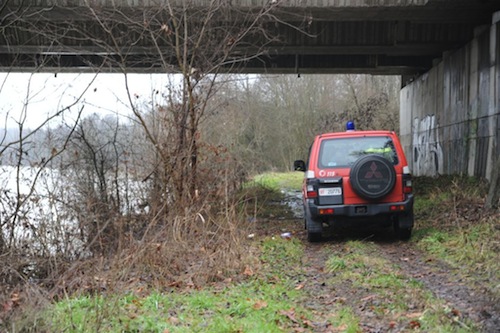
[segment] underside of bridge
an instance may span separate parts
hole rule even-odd
[[[500,0],[318,0],[292,1],[234,0],[230,2],[234,12],[242,13],[257,12],[260,2],[276,4],[262,25],[262,35],[254,34],[232,51],[232,58],[244,59],[237,68],[230,60],[224,64],[227,71],[236,70],[248,73],[358,73],[414,76],[427,71],[448,52],[458,49],[474,38],[483,26],[489,27],[494,13],[500,9]],[[144,34],[138,36],[130,27],[147,14],[157,17],[166,6],[145,0],[95,1],[73,0],[3,0],[0,4],[0,71],[55,71],[124,71],[145,73],[175,71],[175,66],[166,68],[165,63],[175,64],[175,51]],[[95,12],[96,8],[113,16],[124,18],[121,23],[111,28],[99,20]],[[191,1],[200,12],[204,1]],[[167,31],[169,27],[159,24],[157,28]],[[223,17],[217,19],[224,25]]]

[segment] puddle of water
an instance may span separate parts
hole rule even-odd
[[[281,191],[284,195],[284,199],[282,200],[282,204],[287,205],[291,210],[295,218],[302,218],[304,217],[304,213],[302,199],[302,194],[301,190],[291,190],[285,189]]]

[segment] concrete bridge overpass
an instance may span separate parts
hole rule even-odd
[[[270,13],[276,20],[268,20],[264,27],[275,40],[260,43],[250,42],[234,50],[241,56],[249,56],[241,70],[248,73],[359,73],[413,75],[425,72],[447,52],[461,47],[472,39],[478,27],[491,24],[492,13],[500,9],[500,0],[222,0],[240,13],[252,12],[265,5],[274,7]],[[189,5],[192,9],[207,6],[212,1],[204,0],[0,0],[0,70],[30,71],[43,61],[45,71],[65,71],[84,70],[99,65],[104,57],[120,59],[131,72],[163,72],[168,70],[154,58],[158,57],[157,45],[149,38],[134,39],[135,33],[127,24],[120,26],[120,35],[128,38],[110,37],[92,13],[98,10],[107,11],[108,15],[124,15],[130,18],[140,18],[150,12],[166,10],[166,3],[176,6]],[[111,64],[103,69],[113,70],[115,66]],[[258,51],[260,56],[252,57]]]
[[[255,35],[233,51],[246,60],[237,70],[248,73],[354,73],[402,75],[407,84],[401,91],[401,119],[400,134],[414,174],[418,175],[459,174],[490,178],[494,169],[494,162],[500,154],[500,0],[221,0],[210,3],[229,3],[232,17],[242,18],[264,6],[273,6],[268,19],[262,23],[262,30],[276,38],[261,40],[262,35]],[[158,60],[159,56],[168,60],[172,51],[162,44],[153,45],[151,38],[138,38],[130,27],[133,22],[129,18],[149,17],[167,4],[179,6],[188,3],[201,13],[210,1],[201,0],[0,0],[0,71],[92,71],[167,72],[176,68]],[[126,22],[107,31],[108,26],[96,20],[95,9],[109,16],[118,15]],[[214,40],[214,49],[205,51],[209,55],[219,44]],[[167,32],[169,27],[157,26]]]

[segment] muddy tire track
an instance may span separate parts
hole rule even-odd
[[[323,243],[313,244],[307,242],[305,232],[297,231],[296,236],[301,238],[305,245],[303,262],[304,276],[304,289],[309,296],[304,302],[305,306],[313,312],[317,318],[312,325],[312,332],[339,332],[343,330],[331,326],[327,320],[333,316],[335,305],[348,305],[360,319],[360,326],[364,332],[374,333],[381,332],[408,332],[411,328],[394,326],[388,319],[374,313],[370,306],[372,295],[370,291],[354,287],[351,281],[346,281],[341,285],[328,283],[333,274],[324,269],[330,253],[342,253],[345,244],[348,239],[361,240],[372,237],[369,241],[374,243],[376,247],[375,255],[395,264],[400,268],[402,274],[407,277],[418,281],[436,297],[444,301],[449,308],[462,320],[469,319],[482,328],[481,332],[488,333],[500,333],[500,306],[498,301],[478,282],[467,281],[453,268],[438,260],[429,259],[411,243],[402,242],[393,240],[393,235],[364,235],[337,237],[329,237]]]
[[[399,265],[406,275],[420,282],[437,297],[445,301],[449,307],[457,310],[461,317],[468,318],[477,323],[483,328],[483,332],[488,333],[496,333],[500,332],[500,300],[496,299],[480,282],[464,278],[460,272],[441,261],[429,258],[410,243],[398,242],[392,243],[378,243],[378,247],[380,254],[388,260]]]
[[[349,306],[360,319],[360,326],[364,332],[377,333],[388,332],[388,322],[383,318],[378,317],[370,308],[367,303],[371,296],[370,291],[354,287],[352,281],[346,281],[342,285],[329,283],[332,273],[325,271],[325,264],[331,251],[340,250],[341,244],[324,244],[326,243],[314,244],[306,243],[303,262],[306,280],[304,281],[305,291],[309,296],[303,305],[314,313],[317,319],[313,324],[313,332],[344,332],[346,328],[338,327],[332,327],[328,320],[333,317],[339,306]]]

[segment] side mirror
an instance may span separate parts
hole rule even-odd
[[[294,162],[294,171],[300,171],[305,172],[306,170],[306,166],[304,161],[302,160],[297,160],[295,161]]]

